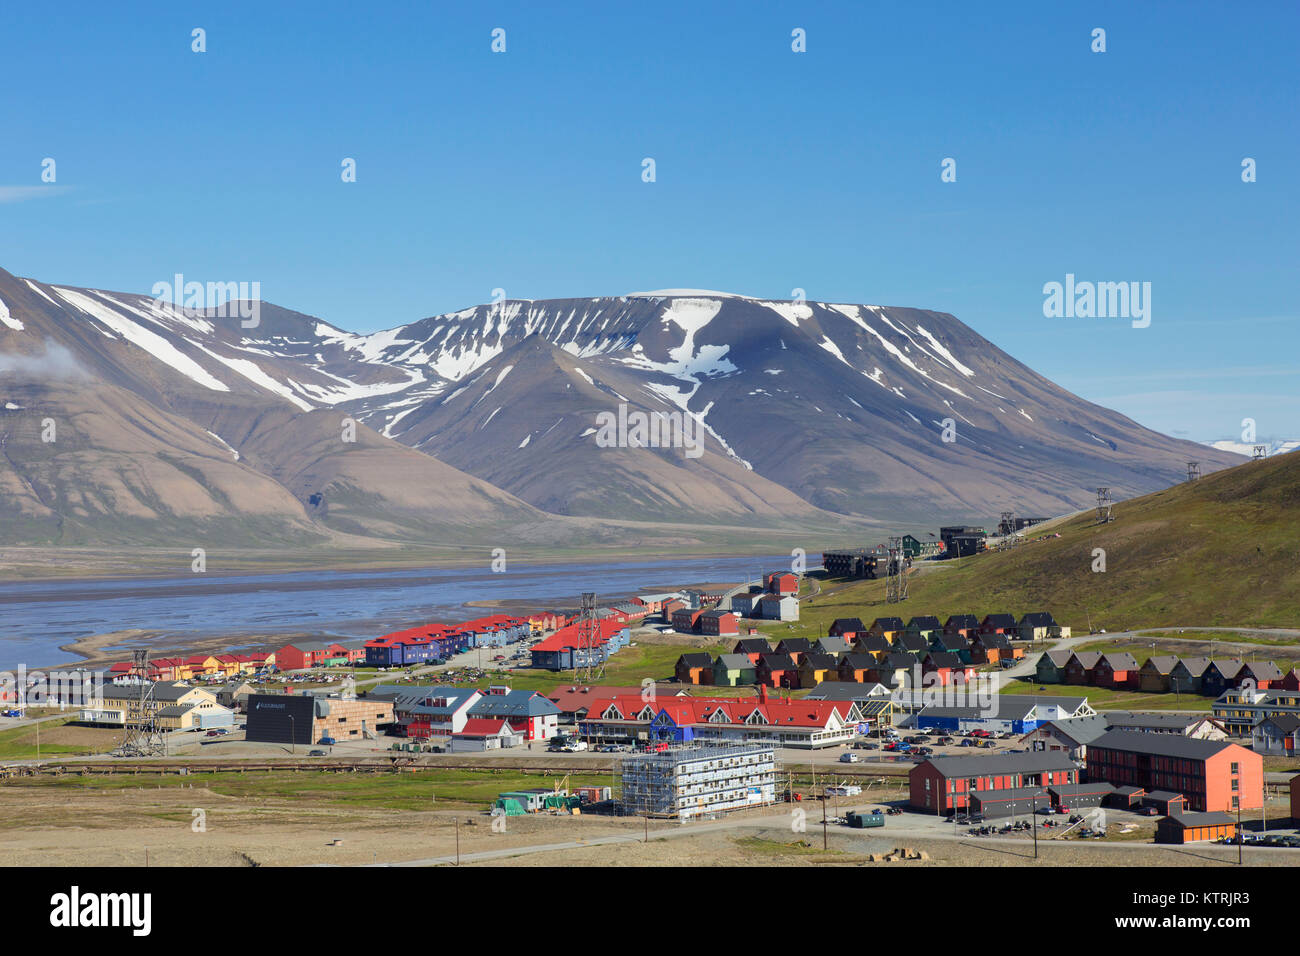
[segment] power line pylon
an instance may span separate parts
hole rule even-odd
[[[1262,460],[1266,458],[1268,454],[1268,446],[1264,445],[1254,445],[1252,458],[1255,460]]]
[[[139,696],[136,702],[138,709],[133,716],[129,708],[124,711],[124,736],[118,752],[121,756],[157,756],[165,753],[165,742],[157,723],[153,681],[149,677],[148,649],[132,650],[133,663],[129,674],[139,680]]]
[[[908,584],[901,536],[889,537],[886,588],[886,603],[899,603],[906,600],[908,595]]]
[[[1200,463],[1197,461],[1189,461],[1187,464],[1188,480],[1189,482],[1199,480],[1201,476],[1201,472]]]
[[[1113,501],[1108,487],[1097,487],[1097,523],[1102,524],[1107,523],[1113,520],[1112,507]]]
[[[593,677],[592,656],[598,640],[598,620],[596,616],[596,596],[594,592],[583,592],[579,617],[577,624],[577,645],[576,652],[578,656],[575,660],[575,681],[582,683],[590,683]]]

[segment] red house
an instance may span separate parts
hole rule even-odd
[[[1300,691],[1300,669],[1292,669],[1289,673],[1284,676],[1279,685],[1281,689],[1292,691]]]
[[[1099,687],[1120,688],[1138,686],[1140,667],[1132,654],[1125,652],[1103,654],[1096,663],[1092,673],[1092,683]]]
[[[1253,680],[1258,690],[1277,689],[1282,684],[1284,677],[1277,665],[1271,662],[1251,662],[1246,664],[1238,674],[1239,682],[1248,679]]]
[[[765,575],[765,588],[771,593],[782,595],[796,594],[798,589],[798,578],[793,573],[785,572],[773,572]]]
[[[671,624],[674,630],[679,633],[690,634],[697,632],[697,623],[702,613],[700,610],[693,610],[689,608],[683,608],[674,612],[671,617]]]
[[[723,636],[739,636],[738,620],[735,614],[728,611],[710,610],[700,614],[698,619],[699,631],[702,635]]]
[[[772,653],[761,655],[756,667],[756,677],[759,684],[775,688],[784,687],[793,689],[799,687],[799,676],[797,667],[788,655]]]
[[[329,657],[329,645],[323,642],[300,642],[285,646],[276,652],[276,664],[282,670],[295,670],[315,667],[318,660],[323,660]]]

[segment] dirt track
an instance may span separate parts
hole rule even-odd
[[[650,843],[641,842],[645,824],[639,819],[537,816],[508,818],[505,833],[493,832],[490,819],[476,811],[400,811],[371,807],[314,807],[300,802],[229,797],[204,789],[48,789],[8,785],[3,790],[4,813],[0,817],[0,857],[12,865],[73,866],[145,866],[161,866],[371,864],[455,857],[458,824],[464,865],[591,866],[840,865],[917,866],[958,865],[1003,866],[1034,865],[1030,843],[909,836],[893,821],[885,830],[855,831],[832,825],[828,831],[831,853],[822,853],[820,820],[811,819],[802,834],[775,823],[771,809],[748,818],[725,818],[726,828],[694,832],[671,823],[652,823]],[[1042,841],[1039,865],[1104,866],[1233,864],[1236,849],[1216,846],[1165,848],[1136,845],[1058,844]],[[865,855],[886,852],[900,845],[925,850],[932,858],[926,862],[870,864]],[[1296,865],[1296,854],[1282,851],[1248,850],[1249,863],[1262,865]],[[529,846],[618,837],[622,842],[528,853]],[[521,853],[484,861],[472,860],[474,853],[517,848]],[[194,832],[195,810],[202,810],[205,832]],[[59,813],[50,814],[51,799],[58,801]]]

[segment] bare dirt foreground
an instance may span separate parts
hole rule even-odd
[[[806,833],[794,833],[771,808],[751,816],[685,827],[669,823],[652,823],[647,843],[641,819],[536,816],[508,818],[505,833],[494,832],[489,818],[471,809],[399,810],[382,807],[314,807],[295,800],[230,797],[201,787],[38,787],[10,781],[0,789],[0,860],[9,865],[68,866],[258,866],[402,864],[446,865],[455,861],[458,827],[462,866],[931,866],[954,865],[1003,866],[1040,865],[1095,866],[1234,865],[1236,848],[1219,846],[1164,847],[1086,843],[1056,844],[1040,840],[1040,859],[1036,865],[1030,841],[955,840],[906,835],[904,829],[853,831],[832,825],[828,830],[829,851],[823,851],[820,821],[810,819]],[[1296,855],[1289,851],[1247,850],[1248,865],[1295,865]],[[900,846],[925,851],[928,861],[871,863],[869,854],[885,854]]]

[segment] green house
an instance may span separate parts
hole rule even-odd
[[[749,686],[756,683],[756,668],[747,654],[720,654],[713,663],[712,676],[712,684],[716,686]]]
[[[1065,683],[1065,668],[1072,655],[1071,651],[1065,650],[1044,652],[1036,663],[1035,672],[1035,679],[1039,684]]]

